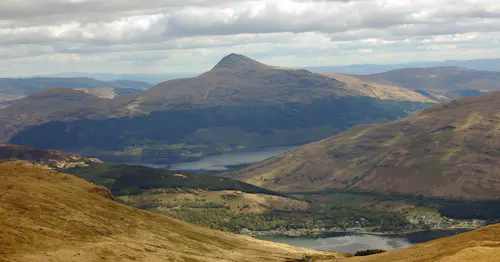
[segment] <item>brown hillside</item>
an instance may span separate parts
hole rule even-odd
[[[294,248],[286,245],[262,241],[252,238],[214,231],[159,215],[122,205],[110,199],[110,195],[108,190],[69,175],[59,173],[32,165],[19,162],[0,163],[0,261],[191,261],[298,261],[307,257],[327,258],[335,260],[346,256],[339,254]]]
[[[9,137],[16,133],[24,127],[42,124],[52,121],[71,121],[79,119],[101,119],[115,115],[115,112],[109,107],[109,99],[104,99],[88,93],[84,91],[67,88],[54,88],[35,93],[17,101],[8,107],[0,110],[0,137],[0,141],[7,141]]]
[[[222,59],[213,69],[197,77],[185,79],[178,79],[165,82],[134,96],[122,97],[122,102],[142,109],[142,111],[148,112],[162,108],[189,108],[194,106],[237,105],[256,103],[277,104],[288,102],[310,103],[316,99],[331,97],[354,96],[362,96],[377,97],[374,93],[361,90],[357,87],[327,76],[310,72],[306,70],[298,70],[275,67],[266,65],[251,59],[243,55],[231,54]],[[430,102],[434,101],[414,91],[396,87],[389,91],[385,89],[386,97],[398,101]],[[379,88],[374,86],[373,90]]]
[[[218,191],[198,190],[187,192],[173,192],[163,189],[152,189],[137,195],[120,196],[119,199],[128,205],[142,207],[148,207],[147,210],[159,213],[169,210],[176,211],[181,207],[185,208],[186,204],[195,204],[199,202],[206,203],[210,203],[227,206],[233,213],[240,213],[244,214],[253,213],[263,213],[275,210],[290,211],[307,211],[312,208],[309,203],[285,197],[266,194],[253,194],[235,190],[222,190]]]
[[[462,96],[478,95],[482,92],[500,91],[500,72],[482,71],[456,67],[430,67],[428,68],[409,68],[393,70],[383,73],[365,76],[359,75],[355,77],[371,82],[375,82],[387,85],[393,85],[421,92],[437,99],[451,99]]]
[[[92,89],[101,89],[122,90],[132,92],[151,87],[151,85],[143,82],[122,80],[111,81],[109,82],[96,80],[91,78],[81,77],[34,77],[30,78],[0,78],[0,101],[9,101],[18,99],[37,92],[49,89],[58,88],[89,89],[89,92],[93,92]]]
[[[344,74],[332,73],[321,73],[324,75],[333,78],[346,84],[347,88],[358,91],[361,95],[383,99],[400,101],[401,100],[435,103],[437,100],[425,96],[412,90],[406,88],[402,88],[397,84],[393,84],[389,82],[385,83],[380,83],[376,81],[368,81],[361,78],[363,76],[348,75]]]
[[[405,119],[389,123],[358,126],[338,135],[305,146],[294,152],[290,152],[241,170],[236,175],[243,181],[270,189],[282,191],[311,191],[329,188],[374,190],[379,192],[422,194],[429,196],[475,199],[500,199],[500,91],[477,97],[460,99],[432,107]]]

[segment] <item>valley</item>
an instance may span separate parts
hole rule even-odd
[[[497,203],[479,202],[449,201],[411,196],[377,194],[368,192],[330,191],[283,194],[234,180],[201,173],[197,174],[181,171],[158,169],[149,167],[108,163],[95,159],[89,159],[73,154],[60,151],[49,151],[18,146],[6,145],[0,148],[1,161],[22,160],[75,175],[93,183],[109,188],[118,201],[127,205],[176,218],[215,229],[241,234],[262,235],[306,236],[348,231],[371,233],[411,232],[417,230],[456,228],[476,228],[494,222],[500,215],[499,209],[493,208]],[[452,212],[460,205],[461,212]]]
[[[0,262],[500,262],[500,14],[500,0],[236,0],[111,0],[0,0]]]
[[[53,88],[30,94],[0,110],[0,142],[4,142],[46,149],[58,149],[122,163],[137,162],[151,164],[169,165],[177,163],[198,161],[203,157],[232,152],[250,152],[267,148],[299,145],[319,140],[344,131],[358,124],[379,123],[403,118],[436,102],[437,101],[409,89],[381,84],[366,85],[365,89],[359,88],[358,84],[303,70],[290,69],[266,65],[243,55],[231,54],[225,57],[210,70],[196,77],[166,81],[140,92],[116,95],[112,99],[96,96],[100,94],[106,96],[106,92],[87,91],[64,88]]]
[[[477,228],[500,220],[500,211],[497,207],[499,201],[473,202],[406,195],[393,195],[367,192],[336,191],[279,193],[229,179],[203,174],[182,173],[141,166],[133,166],[105,163],[81,167],[68,168],[60,170],[110,188],[122,203],[156,213],[165,214],[188,222],[202,225],[215,229],[241,234],[306,236],[355,230],[356,232],[375,233],[412,232],[418,230],[458,228]]]
[[[114,162],[172,166],[184,162],[197,162],[204,158],[229,153],[248,153],[278,147],[301,145],[327,138],[361,124],[382,123],[407,117],[433,104],[462,96],[478,95],[500,89],[497,84],[500,73],[452,67],[410,68],[369,75],[350,75],[335,73],[314,73],[309,71],[266,65],[243,55],[231,54],[222,59],[210,70],[195,77],[166,81],[153,86],[144,83],[124,80],[107,82],[84,78],[48,78],[6,79],[5,89],[20,86],[27,90],[23,96],[2,104],[0,110],[0,141],[45,149],[59,149]]]
[[[492,190],[466,195],[473,190],[454,185],[457,180],[451,179],[445,187],[434,176],[428,181],[418,174],[398,179],[394,172],[408,173],[405,168],[419,167],[419,172],[432,174],[454,168],[447,164],[469,151],[479,155],[476,145],[460,146],[462,133],[465,141],[480,141],[482,118],[487,112],[479,108],[498,94],[456,100],[433,106],[437,102],[466,94],[457,92],[464,87],[456,84],[430,94],[429,90],[460,78],[465,73],[486,81],[493,81],[497,73],[451,68],[408,69],[364,76],[329,73],[318,74],[307,71],[266,65],[243,55],[232,54],[225,57],[211,70],[196,77],[167,81],[138,92],[111,95],[112,89],[92,88],[49,88],[12,102],[0,110],[1,125],[4,142],[45,149],[54,148],[91,157],[75,164],[32,159],[36,163],[78,176],[96,184],[108,187],[121,203],[215,229],[241,234],[306,236],[354,230],[363,233],[394,233],[433,229],[476,228],[497,222],[500,217],[497,200],[480,194],[494,195],[495,176],[474,182],[488,181],[488,185],[479,185]],[[419,155],[430,157],[433,144],[442,160],[437,164],[428,159],[418,160]],[[482,172],[490,167],[478,168],[475,158],[463,160],[460,171],[470,165]],[[413,72],[422,75],[426,73],[438,75],[423,82],[415,80]],[[494,118],[486,127],[494,138]],[[115,81],[116,84],[139,85],[130,81]],[[406,156],[409,162],[389,164],[391,160],[404,160]],[[397,181],[406,182],[414,190],[408,190]],[[10,152],[12,156],[4,160],[24,158]],[[479,93],[493,91],[496,87],[487,90],[477,89]],[[442,157],[440,147],[443,142],[446,148]],[[443,194],[447,186],[455,191]],[[493,159],[492,150],[485,159]],[[32,149],[19,147],[20,151],[28,151]],[[389,177],[380,179],[379,173]],[[470,187],[475,184],[462,182]]]
[[[239,170],[225,173],[226,175],[259,186],[282,192],[307,191],[316,191],[324,189],[363,190],[392,194],[421,194],[427,197],[435,197],[477,200],[498,200],[499,192],[498,158],[499,154],[496,144],[498,131],[497,119],[499,91],[476,97],[462,98],[430,107],[408,118],[381,124],[361,125],[341,134],[316,142],[305,145],[299,149]]]
[[[476,229],[500,221],[499,199],[475,198],[459,199],[430,194],[415,194],[411,192],[385,192],[359,187],[317,187],[313,190],[308,189],[304,183],[290,191],[268,186],[279,181],[264,177],[256,183],[251,180],[242,182],[231,179],[240,179],[246,171],[261,172],[258,167],[270,162],[274,163],[284,155],[294,154],[312,145],[308,144],[302,147],[280,147],[247,153],[245,147],[237,147],[242,153],[226,153],[205,157],[198,155],[200,161],[177,165],[161,164],[161,159],[150,166],[177,169],[178,171],[161,169],[143,166],[116,164],[55,150],[49,151],[5,144],[0,151],[3,161],[23,160],[77,176],[95,184],[106,186],[118,202],[137,208],[218,230],[251,236],[322,250],[348,252],[352,253],[364,249],[383,247],[387,250],[414,245],[406,238],[416,234],[430,234],[430,240],[447,236],[464,229]],[[433,119],[442,110],[449,110],[451,104],[455,115],[469,115],[464,125],[457,121],[458,130],[467,130],[470,137],[478,122],[471,121],[470,111],[482,108],[474,106],[479,100],[482,105],[498,94],[493,93],[482,97],[461,99],[431,107],[408,118],[398,120],[394,123],[424,119],[433,123]],[[307,237],[316,236],[331,244],[317,245]],[[405,140],[400,136],[391,143],[382,142],[385,148]],[[183,150],[187,144],[179,144],[168,148],[172,150]],[[357,133],[353,140],[362,138],[371,131]],[[145,151],[140,151],[139,158],[132,158],[140,163]],[[372,126],[391,126],[393,123],[380,123]],[[218,171],[223,171],[225,177],[214,176]],[[347,131],[351,132],[368,125],[361,125]],[[63,133],[56,141],[64,141]],[[355,236],[345,238],[346,232]],[[425,128],[435,129],[431,124]],[[392,133],[385,131],[386,136]],[[326,162],[319,166],[325,167]],[[441,136],[448,134],[441,132]],[[320,143],[329,139],[311,144]],[[271,157],[283,153],[277,157]]]
[[[387,261],[402,261],[409,257],[413,261],[437,261],[443,257],[471,257],[477,262],[490,257],[500,243],[497,224],[474,231],[376,255],[364,257],[354,257],[350,254],[319,251],[304,249],[243,236],[239,236],[211,230],[145,211],[122,205],[114,201],[111,192],[103,187],[94,185],[76,177],[24,162],[15,161],[0,164],[0,189],[8,194],[2,196],[0,219],[0,243],[3,247],[0,251],[1,258],[7,261],[28,261],[39,260],[66,261],[69,256],[73,261],[118,260],[124,261],[143,260],[218,261]],[[401,238],[386,240],[372,236],[361,237],[362,242],[350,237],[345,250],[350,251],[373,247],[390,249],[407,245]],[[322,246],[287,242],[299,246],[307,246],[319,249],[329,249],[347,244],[337,234],[337,239],[325,239]],[[419,242],[410,233],[408,241]],[[22,206],[17,200],[23,198]],[[357,246],[349,244],[354,240]],[[42,244],[35,244],[42,239]],[[278,242],[283,240],[273,239]]]
[[[131,94],[136,92],[140,92],[151,87],[151,84],[137,81],[121,80],[101,81],[90,78],[84,77],[32,77],[30,78],[0,78],[0,102],[7,102],[21,99],[27,96],[44,90],[56,88],[69,88],[86,92],[102,98],[111,99],[120,94]]]

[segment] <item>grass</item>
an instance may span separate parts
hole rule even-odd
[[[330,255],[323,252],[308,250],[301,250],[272,243],[215,231],[123,205],[104,197],[95,191],[96,188],[102,188],[70,175],[63,174],[32,165],[14,162],[0,164],[0,192],[8,192],[1,198],[2,216],[0,226],[0,261],[69,261],[81,262],[88,261],[130,261],[134,260],[153,261],[219,261],[223,259],[229,261],[277,261],[299,259],[306,255]],[[343,255],[331,253],[330,259]]]

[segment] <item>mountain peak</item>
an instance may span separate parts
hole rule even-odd
[[[215,69],[239,69],[252,68],[266,66],[266,65],[261,63],[246,56],[239,54],[232,53],[224,57],[214,68]]]

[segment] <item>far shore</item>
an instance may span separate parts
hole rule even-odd
[[[354,235],[364,235],[387,236],[401,236],[416,233],[422,232],[443,231],[452,231],[456,230],[465,232],[474,230],[479,228],[466,228],[459,227],[455,228],[442,228],[420,229],[411,230],[395,232],[376,232],[360,230],[321,230],[311,231],[304,229],[295,229],[284,231],[277,230],[263,231],[257,231],[243,230],[239,234],[246,235],[255,237],[264,236],[270,236],[293,237],[317,237],[322,236],[327,237],[333,235],[339,234]]]

